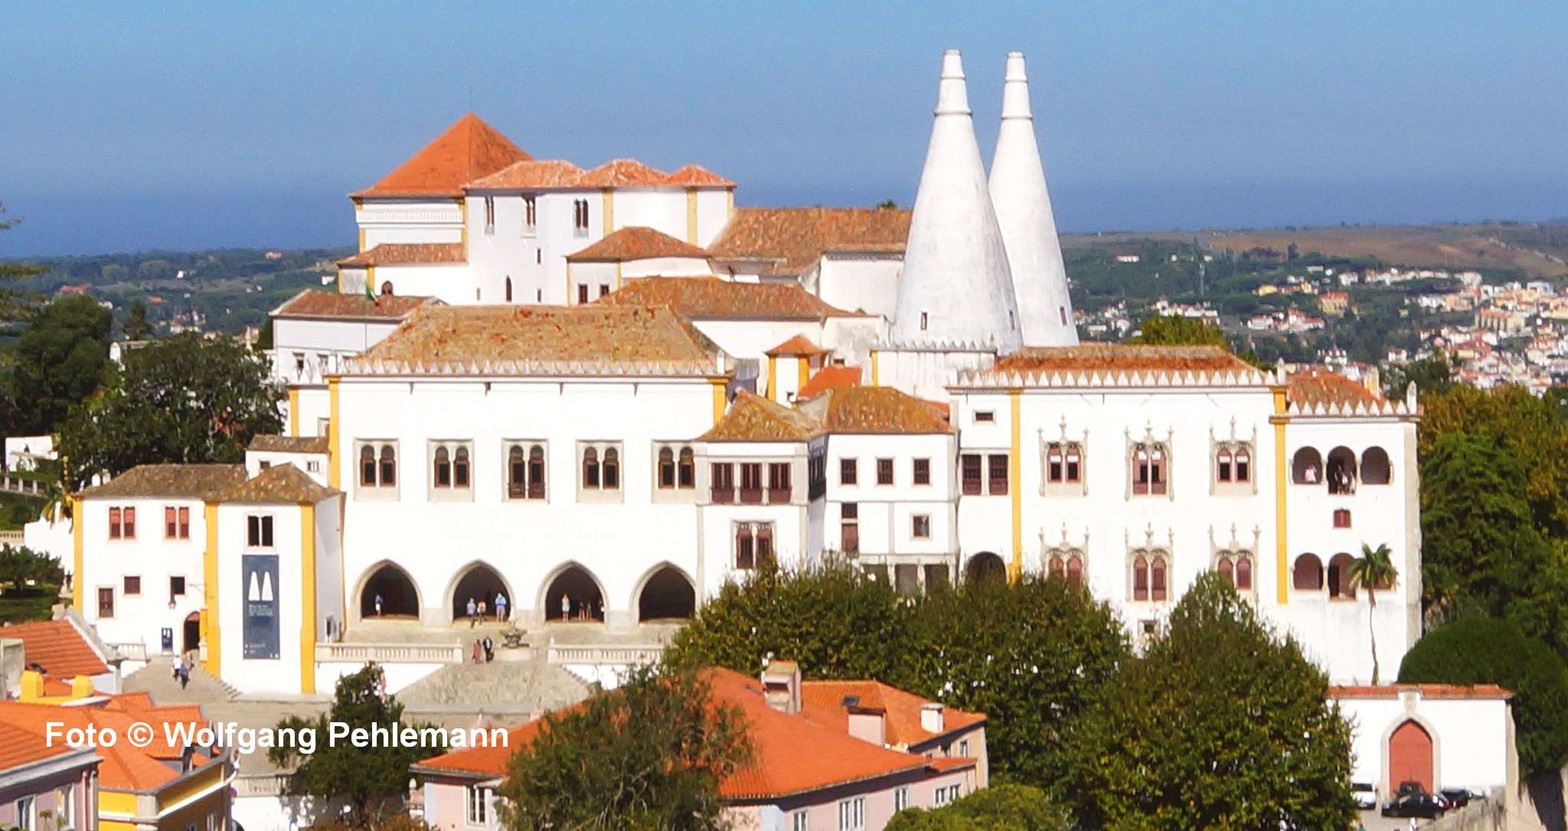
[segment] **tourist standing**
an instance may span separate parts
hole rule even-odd
[[[495,603],[496,618],[497,622],[505,622],[507,615],[507,600],[504,593],[499,592],[496,596]]]
[[[467,615],[470,621],[471,629],[477,624],[476,612],[477,614],[477,606],[474,598],[470,597],[467,602]]]
[[[561,619],[564,623],[569,620],[571,608],[571,603],[568,594],[563,593],[560,604],[561,612]]]
[[[383,599],[382,595],[378,593],[374,598],[375,615],[380,618],[383,614]]]

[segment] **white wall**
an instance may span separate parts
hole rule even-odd
[[[838,308],[853,312],[860,311],[889,318],[893,316],[899,278],[903,264],[901,254],[878,257],[825,254],[820,262],[815,293],[826,302]]]
[[[732,191],[725,189],[699,189],[697,193],[698,207],[698,222],[697,245],[704,247],[710,246],[727,224],[732,214]]]
[[[859,552],[864,556],[894,556],[889,562],[947,562],[958,549],[957,515],[954,499],[956,436],[939,434],[933,435],[832,435],[827,440],[827,475],[826,548],[839,549],[843,502],[858,505]],[[930,460],[930,485],[916,485],[913,481],[913,462],[917,458]],[[893,459],[894,484],[877,485],[877,459]],[[914,538],[912,516],[924,513],[932,520],[929,539]],[[857,468],[857,485],[847,486],[840,482],[842,460],[855,459]]]
[[[248,450],[246,456],[247,476],[252,478],[262,473],[263,467],[275,467],[291,464],[307,474],[319,484],[327,485],[327,454]]]
[[[101,638],[108,643],[143,643],[151,654],[161,654],[161,628],[173,629],[175,652],[183,648],[183,627],[187,616],[204,608],[205,579],[203,567],[206,533],[203,503],[199,500],[164,498],[121,499],[110,497],[90,497],[83,500],[78,521],[83,523],[83,573],[74,577],[82,589],[82,616],[96,627]],[[136,509],[136,539],[109,539],[109,507]],[[189,539],[165,539],[164,507],[187,507],[190,517]],[[115,596],[114,617],[99,618],[97,598],[99,588],[112,588]],[[140,576],[141,594],[129,596],[124,593],[124,576]],[[185,595],[174,597],[170,608],[170,577],[185,577]]]
[[[630,260],[623,263],[621,269],[621,276],[623,280],[642,277],[659,276],[678,277],[711,275],[713,271],[708,260],[701,258],[664,257]]]
[[[614,229],[630,227],[649,227],[683,241],[687,239],[688,214],[685,188],[637,188],[633,189],[619,189],[613,192]]]
[[[274,347],[271,353],[275,377],[283,384],[324,384],[324,375],[341,371],[343,359],[359,355],[394,331],[400,321],[392,319],[383,320],[304,318],[284,316],[274,318]]]
[[[1506,699],[1424,697],[1413,689],[1403,690],[1398,695],[1348,696],[1337,699],[1347,720],[1352,724],[1352,781],[1373,783],[1385,797],[1400,783],[1388,781],[1387,739],[1398,726],[1413,717],[1432,735],[1437,788],[1459,787],[1488,791],[1492,788],[1513,786],[1514,764],[1512,711]]]
[[[392,199],[366,198],[356,213],[356,220],[363,235],[364,243],[361,250],[366,250],[383,243],[447,243],[460,241],[462,233],[461,209],[456,200],[450,198],[436,199]]]
[[[995,352],[964,352],[898,351],[891,349],[879,349],[874,356],[877,368],[878,385],[896,387],[909,394],[932,401],[947,402],[949,398],[948,385],[954,383],[958,370],[987,370],[995,361]]]
[[[301,509],[296,505],[245,505],[228,503],[218,506],[218,556],[219,572],[218,623],[220,628],[221,676],[225,682],[249,693],[299,694],[302,690],[300,622],[304,615],[303,590]],[[278,558],[277,586],[272,587],[278,599],[279,631],[279,657],[275,659],[244,659],[244,622],[247,588],[244,579],[242,557],[247,554],[270,554]],[[248,545],[248,516],[273,516],[273,549],[250,549]]]
[[[728,354],[736,359],[766,361],[765,352],[797,335],[803,336],[815,343],[820,343],[822,336],[822,324],[815,320],[728,320],[694,319],[693,323],[699,331],[712,340]]]

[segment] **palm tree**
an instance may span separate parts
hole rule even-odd
[[[1375,687],[1379,681],[1379,669],[1376,652],[1375,631],[1375,590],[1389,589],[1398,577],[1398,571],[1392,560],[1392,553],[1386,544],[1380,544],[1375,549],[1364,543],[1359,557],[1350,562],[1348,575],[1354,584],[1365,589],[1369,605],[1369,630],[1371,634],[1372,656],[1373,660],[1372,683]]]

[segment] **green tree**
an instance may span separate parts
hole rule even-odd
[[[1353,582],[1365,590],[1369,607],[1369,633],[1373,663],[1371,682],[1375,687],[1379,682],[1379,666],[1377,657],[1375,635],[1375,591],[1389,589],[1399,574],[1392,558],[1392,553],[1386,544],[1379,544],[1375,549],[1363,542],[1360,556],[1350,562],[1348,575]]]
[[[60,298],[42,307],[17,341],[10,378],[10,386],[22,418],[16,429],[31,435],[52,433],[58,428],[72,408],[85,402],[99,387],[107,364],[112,318],[111,313],[89,297],[75,295]]]
[[[8,544],[0,547],[0,593],[4,593],[7,588],[21,588],[27,586],[30,582],[48,586],[59,586],[63,579],[63,570],[58,560],[45,554],[33,551],[26,547],[15,547]]]
[[[506,801],[501,808],[502,824],[513,831],[553,828],[586,831],[719,831],[728,827],[722,816],[724,805],[719,793],[719,778],[749,765],[753,757],[744,714],[732,705],[716,701],[706,681],[697,673],[639,667],[614,691],[593,696],[577,708],[548,716],[534,740],[514,754],[499,793]]]
[[[1076,783],[1071,790],[1081,827],[1183,831],[1194,828],[1277,830],[1281,828],[1340,829],[1350,827],[1355,810],[1350,791],[1350,726],[1328,699],[1328,677],[1307,658],[1293,639],[1277,634],[1220,574],[1203,574],[1172,610],[1167,631],[1155,637],[1142,656],[1124,662],[1104,702],[1073,731]]]
[[[1406,395],[1409,386],[1413,383],[1417,386],[1418,394],[1441,393],[1451,389],[1455,383],[1453,371],[1454,367],[1444,354],[1440,353],[1433,357],[1387,367],[1384,376],[1384,387],[1390,398],[1401,399]]]
[[[0,334],[13,334],[17,324],[29,319],[34,308],[41,299],[38,295],[16,288],[12,282],[44,273],[46,269],[38,266],[0,261]],[[5,207],[0,203],[0,233],[14,228],[20,219],[5,219]]]
[[[1402,683],[1496,684],[1513,693],[1512,707],[1517,726],[1517,750],[1520,764],[1527,774],[1555,772],[1568,762],[1568,666],[1551,648],[1538,639],[1526,637],[1511,621],[1480,616],[1460,619],[1430,631],[1405,654],[1397,679]]]
[[[79,487],[100,471],[115,475],[140,463],[239,463],[252,436],[277,432],[281,427],[280,406],[284,391],[271,379],[266,360],[240,343],[226,339],[208,341],[194,333],[185,333],[127,351],[120,371],[111,371],[102,397],[74,410],[60,431],[59,452],[69,463],[68,475],[73,487]]]
[[[122,332],[127,339],[133,341],[146,340],[152,336],[154,329],[148,318],[147,308],[144,302],[139,299],[131,303],[128,309],[126,320],[122,327]]]
[[[879,203],[876,207],[881,210],[897,210],[899,207],[896,201],[891,199],[887,199]]]
[[[1231,345],[1221,329],[1200,319],[1177,315],[1157,316],[1141,319],[1138,334],[1129,339],[1129,343],[1147,345],[1201,345],[1216,346],[1229,350]]]
[[[372,663],[338,681],[330,710],[312,721],[293,715],[279,722],[276,727],[315,731],[315,753],[305,757],[293,746],[268,748],[267,757],[272,764],[284,770],[294,769],[289,785],[293,793],[348,801],[352,810],[355,827],[361,827],[403,809],[411,764],[442,751],[428,746],[398,747],[358,747],[349,742],[329,742],[329,726],[333,724],[369,729],[376,725],[389,730],[400,730],[403,725],[421,729],[424,725],[403,722],[404,705],[382,692],[384,681],[383,669]]]
[[[1418,429],[1418,458],[1423,459],[1423,501],[1426,497],[1424,461],[1440,438],[1451,433],[1465,433],[1490,438],[1501,452],[1518,460],[1535,524],[1551,538],[1568,538],[1568,433],[1553,404],[1540,399],[1522,387],[1511,385],[1482,390],[1465,385],[1456,385],[1439,394],[1422,396],[1423,417]]]
[[[1002,784],[976,791],[946,806],[932,810],[908,809],[895,815],[885,828],[889,831],[1067,831],[1072,827],[1067,812],[1050,801],[1044,791],[1034,787],[1012,784]]]

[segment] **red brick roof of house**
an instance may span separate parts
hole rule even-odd
[[[104,660],[75,626],[69,620],[50,620],[15,624],[0,627],[0,638],[14,638],[23,641],[25,662],[42,666],[46,677],[67,681],[78,676],[94,676],[108,673],[109,669]]]
[[[731,188],[735,187],[736,183],[707,169],[695,164],[688,164],[674,171],[667,177],[666,184],[687,187],[704,187]]]
[[[825,366],[816,372],[797,392],[797,398],[801,400],[812,398],[828,390],[843,387],[860,385],[863,371],[858,367],[846,366]]]
[[[825,253],[838,252],[900,253],[904,250],[909,230],[911,212],[897,209],[819,208],[738,208],[709,250],[716,259],[768,263],[769,267],[762,269],[765,275],[800,275]]]
[[[413,156],[375,184],[351,195],[355,197],[462,197],[464,184],[496,172],[516,162],[531,159],[529,155],[476,115],[469,112]]]
[[[716,442],[797,442],[806,441],[820,434],[820,421],[801,411],[778,403],[743,389],[731,403],[727,411],[711,429],[699,437],[699,441]]]
[[[1325,405],[1375,404],[1384,400],[1382,396],[1374,392],[1363,383],[1338,373],[1320,368],[1311,368],[1294,373],[1288,378],[1287,397],[1293,405]]]
[[[1145,372],[1150,371],[1253,371],[1249,364],[1222,348],[1215,346],[1173,346],[1097,344],[1072,347],[1028,347],[998,359],[995,365],[995,371],[1066,371],[1070,372],[1113,371]]]
[[[619,262],[657,258],[683,258],[707,260],[708,254],[707,250],[648,227],[633,226],[619,229],[581,250],[567,256],[567,262]]]
[[[819,680],[802,682],[802,712],[814,720],[829,726],[839,727],[847,732],[849,711],[845,704],[846,698],[854,697],[857,707],[882,711],[885,717],[885,737],[888,744],[916,745],[956,732],[968,730],[985,722],[986,715],[943,707],[943,731],[935,734],[923,728],[921,718],[923,708],[933,702],[884,683],[873,680]]]
[[[0,724],[33,735],[45,735],[50,722],[60,723],[66,729],[96,725],[99,729],[112,728],[121,739],[111,746],[99,745],[96,749],[101,761],[99,768],[99,786],[108,789],[147,792],[159,789],[183,775],[176,764],[188,751],[191,767],[201,767],[215,762],[228,752],[222,751],[215,755],[204,749],[192,749],[169,743],[163,725],[173,723],[207,724],[196,707],[144,707],[136,702],[118,702],[121,697],[117,696],[97,705],[73,706],[16,702],[0,702]],[[140,748],[123,739],[137,722],[154,726],[151,744]],[[0,749],[8,745],[0,740]]]
[[[362,268],[372,266],[422,265],[461,264],[466,263],[466,253],[463,243],[384,243],[337,261],[336,265],[341,268]]]
[[[272,312],[272,317],[351,319],[400,319],[418,307],[429,304],[439,304],[439,300],[431,297],[406,295],[382,295],[373,300],[365,295],[306,289],[299,293]]]
[[[809,339],[803,335],[796,335],[765,351],[764,355],[771,357],[812,357],[825,354],[829,351],[818,346]]]
[[[890,387],[856,386],[833,387],[816,396],[802,401],[797,407],[819,420],[821,432],[829,434],[950,434],[955,432],[940,406]]]
[[[669,185],[669,174],[633,159],[615,159],[586,172],[580,178],[577,184],[582,187],[599,188],[653,187]]]
[[[664,306],[691,320],[788,320],[819,321],[827,318],[854,315],[830,305],[795,284],[739,282],[706,277],[656,277],[634,278],[617,290],[595,301],[596,305]]]
[[[150,464],[135,467],[98,486],[88,488],[77,494],[81,498],[123,498],[162,497],[192,499],[207,499],[247,478],[245,466],[238,464]]]
[[[1329,686],[1328,693],[1330,698],[1375,699],[1398,698],[1402,692],[1411,691],[1419,693],[1422,698],[1445,699],[1505,699],[1513,697],[1513,693],[1500,686],[1493,684],[1463,685],[1410,683],[1397,683],[1377,686],[1359,685]]]
[[[502,189],[565,189],[578,187],[586,171],[574,164],[563,160],[530,160],[518,161],[501,170],[468,183],[466,187],[471,190]]]

